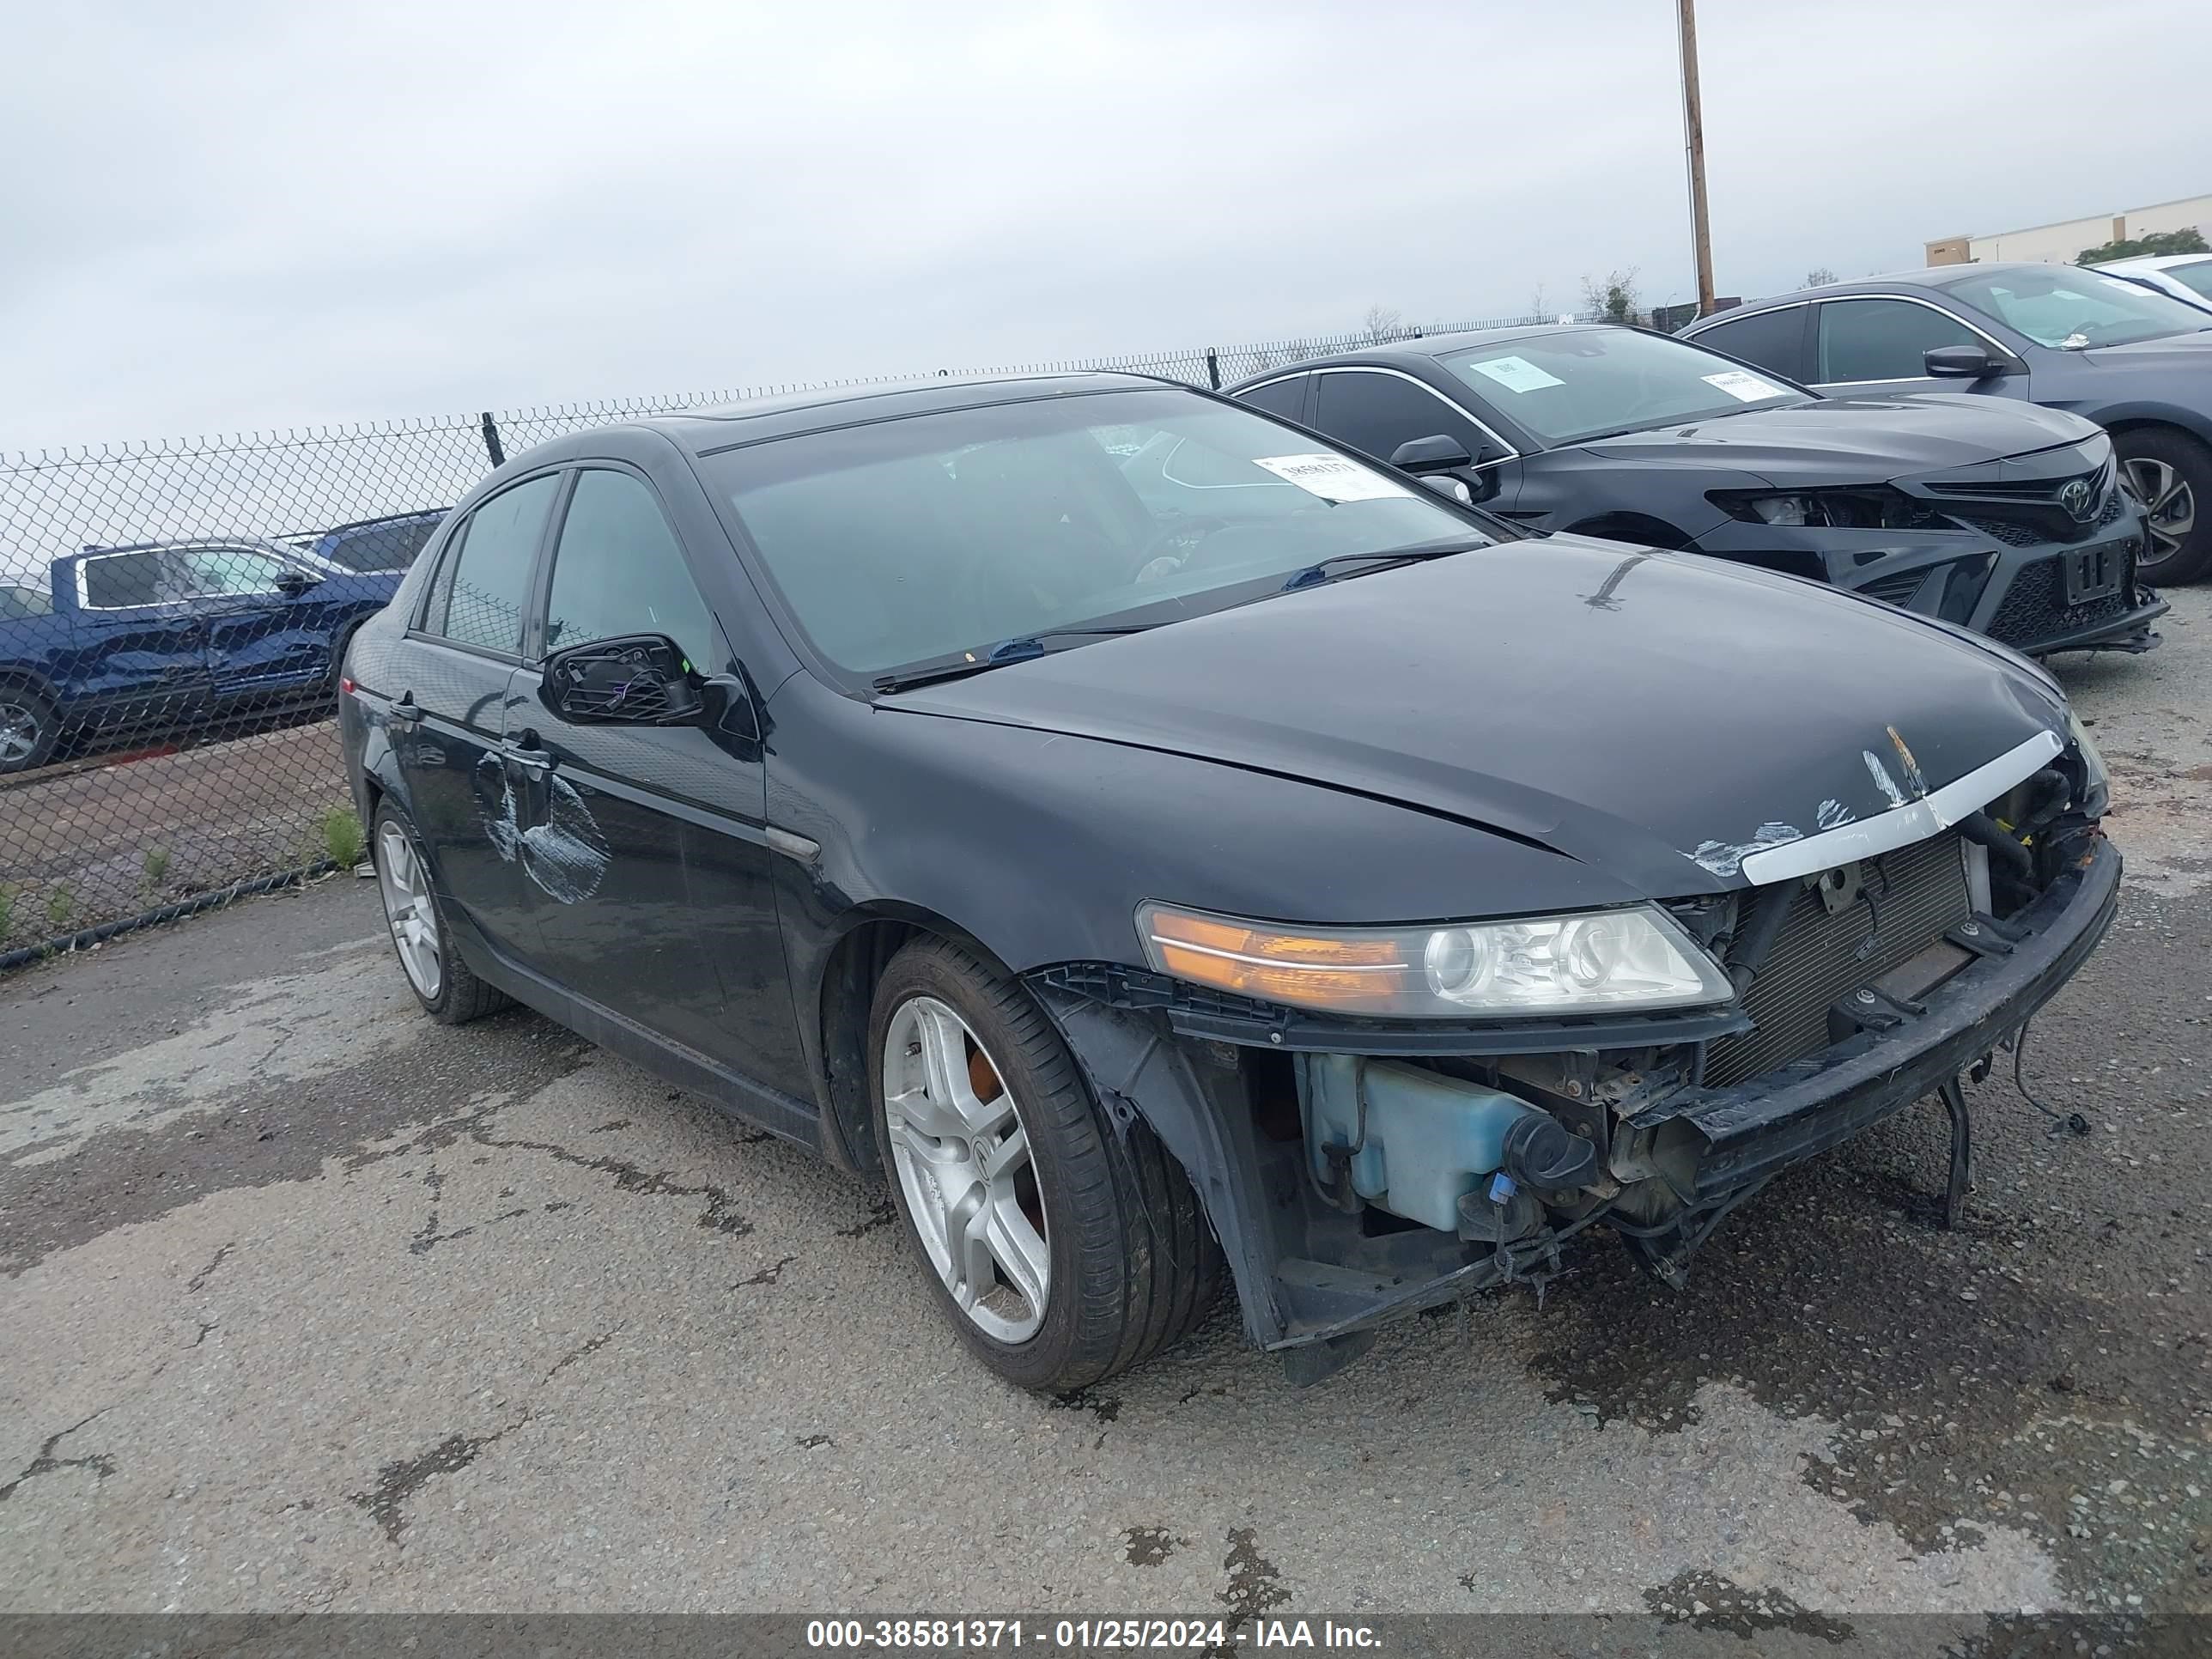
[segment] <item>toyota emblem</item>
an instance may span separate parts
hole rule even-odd
[[[2088,479],[2076,478],[2066,483],[2058,493],[2058,501],[2076,523],[2086,523],[2093,517],[2096,506],[2096,492]]]

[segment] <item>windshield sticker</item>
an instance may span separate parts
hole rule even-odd
[[[1335,502],[1410,496],[1413,492],[1379,472],[1334,454],[1315,453],[1255,459],[1254,464],[1321,498]]]
[[[1785,389],[1766,381],[1753,374],[1737,369],[1701,377],[1709,384],[1738,399],[1747,403],[1785,395]]]
[[[1468,367],[1509,390],[1522,393],[1565,384],[1562,380],[1520,356],[1510,356],[1494,359],[1469,362]]]

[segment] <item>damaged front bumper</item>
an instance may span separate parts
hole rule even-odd
[[[2033,657],[2085,650],[2150,651],[2161,641],[2151,625],[2170,611],[2171,605],[2135,575],[2143,534],[2136,515],[2125,511],[2085,542],[2039,541],[2026,544],[1973,530],[1913,531],[1778,527],[1729,520],[1692,542],[1692,550],[1811,575],[1850,592],[1972,629]]]
[[[1980,959],[1918,1001],[1894,1004],[1884,1029],[1869,1030],[1799,1065],[1789,1066],[1734,1088],[1681,1097],[1628,1121],[1633,1129],[1682,1124],[1696,1133],[1695,1198],[1708,1204],[1763,1182],[1789,1166],[1826,1152],[1929,1093],[2007,1041],[2067,981],[2102,939],[2116,912],[2121,858],[2110,842],[2096,836],[2041,898],[2003,923],[1978,917],[1972,935],[1952,934]]]
[[[2009,1040],[2076,970],[2108,928],[2117,907],[2120,855],[2094,829],[2080,834],[2063,867],[2036,898],[2001,922],[1982,914],[1949,936],[1966,963],[1921,995],[1884,996],[1866,1027],[1810,1056],[1727,1088],[1677,1087],[1648,1107],[1624,1109],[1610,1133],[1588,1061],[1695,1052],[1744,1025],[1739,1012],[1446,1030],[1356,1026],[1264,1006],[1196,999],[1157,975],[1094,965],[1044,969],[1030,981],[1089,1075],[1109,1119],[1127,1133],[1144,1123],[1181,1162],[1199,1191],[1236,1276],[1249,1334],[1262,1347],[1283,1351],[1294,1376],[1310,1380],[1364,1351],[1379,1324],[1484,1289],[1557,1271],[1562,1246],[1580,1231],[1608,1225],[1667,1278],[1729,1210],[1783,1170],[1828,1150],[1947,1084]],[[1577,1194],[1547,1190],[1533,1222],[1498,1219],[1533,1210],[1510,1181],[1465,1194],[1455,1232],[1352,1200],[1359,1173],[1352,1148],[1322,1146],[1314,1102],[1324,1074],[1340,1101],[1358,1095],[1360,1069],[1415,1055],[1440,1087],[1456,1078],[1498,1112],[1500,1083],[1602,1147],[1607,1175]],[[1638,1180],[1672,1191],[1663,1214],[1630,1206]],[[1562,1170],[1556,1139],[1545,1157]]]

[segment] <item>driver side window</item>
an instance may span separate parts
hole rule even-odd
[[[1827,301],[1820,307],[1817,382],[1825,385],[1922,379],[1925,374],[1923,354],[1933,348],[1981,343],[1972,331],[1942,311],[1913,301],[1896,299],[1870,298]]]
[[[1366,455],[1386,463],[1400,447],[1413,440],[1441,434],[1455,438],[1474,458],[1482,455],[1483,434],[1437,395],[1409,380],[1371,371],[1333,371],[1319,374],[1316,427]]]
[[[279,592],[279,579],[295,568],[265,553],[239,548],[193,548],[179,550],[177,557],[187,572],[195,594],[206,597],[240,597],[271,595]]]
[[[690,576],[682,550],[651,489],[630,473],[592,467],[579,473],[555,550],[545,634],[546,653],[625,635],[660,635],[674,640],[695,671],[705,676],[724,672],[727,665],[718,629]]]

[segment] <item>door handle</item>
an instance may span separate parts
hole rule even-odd
[[[392,725],[410,728],[420,726],[423,717],[422,709],[416,705],[410,690],[404,693],[390,706],[388,717]]]
[[[544,749],[504,746],[501,753],[507,763],[527,770],[541,773],[550,773],[556,764],[556,757]]]

